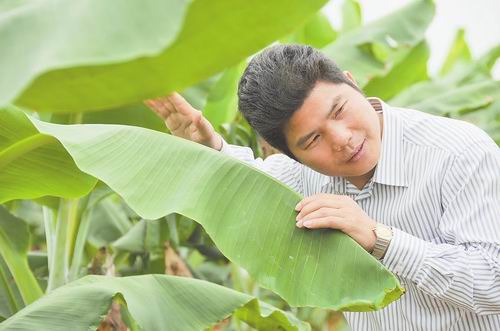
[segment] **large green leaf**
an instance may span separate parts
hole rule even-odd
[[[370,96],[376,96],[385,100],[393,97],[416,82],[428,79],[427,68],[427,62],[429,58],[429,49],[426,42],[421,42],[409,51],[405,58],[391,69],[385,76],[376,77],[368,82],[368,84],[364,86],[363,91]]]
[[[421,100],[407,105],[407,107],[440,115],[448,115],[454,113],[464,113],[485,107],[500,99],[500,81],[481,81],[483,82],[467,84],[438,94],[433,94],[424,98],[421,94]]]
[[[167,132],[167,128],[163,120],[142,103],[140,104],[132,104],[127,106],[99,111],[81,113],[81,120],[76,123],[93,124],[117,124],[139,126],[163,132]],[[72,121],[74,113],[58,113],[54,114],[48,113],[41,113],[40,119],[42,120],[60,124],[75,124]]]
[[[0,322],[5,319],[14,314],[19,310],[25,306],[22,298],[18,288],[12,275],[9,270],[9,269],[1,255],[0,256]]]
[[[47,110],[63,112],[107,109],[129,104],[184,88],[235,64],[303,23],[319,9],[327,0],[280,0],[274,1],[214,0],[210,1],[162,0],[129,1],[113,0],[104,1],[96,0],[66,1],[62,0],[42,0],[34,2],[23,2],[0,15],[0,46],[2,50],[0,92],[0,106],[17,99],[18,104],[38,110]],[[284,6],[288,12],[283,15]]]
[[[404,59],[404,55],[414,46],[423,40],[425,31],[430,23],[434,14],[434,6],[431,0],[418,0],[378,20],[342,34],[331,44],[322,50],[333,59],[342,69],[351,71],[361,88],[370,80],[377,76],[384,76],[395,65]]]
[[[132,224],[118,202],[114,201],[113,196],[111,196],[99,202],[93,209],[91,215],[88,237],[88,241],[94,246],[98,248],[109,244],[124,235],[132,226]]]
[[[247,65],[246,61],[243,61],[237,65],[226,70],[219,78],[211,90],[209,94],[202,114],[209,120],[216,130],[220,131],[220,126],[225,123],[230,122],[234,119],[237,113],[238,105],[237,91],[240,78]]]
[[[422,102],[426,108],[442,114],[458,112],[462,110],[479,109],[495,100],[490,99],[495,96],[495,87],[489,88],[491,84],[496,85],[491,79],[491,71],[498,58],[500,57],[500,45],[493,48],[474,62],[467,64],[462,61],[457,62],[452,66],[452,70],[446,75],[437,79],[420,82],[409,87],[390,100],[390,103],[395,105],[409,107],[417,105]],[[426,101],[437,97],[439,101],[441,95],[449,96],[453,96],[452,102],[447,105],[439,106],[441,112],[434,106],[428,107],[429,102]],[[469,97],[468,93],[471,88],[474,93]],[[472,107],[466,105],[470,103]],[[440,102],[446,103],[446,100]],[[465,100],[465,104],[461,103]]]
[[[137,253],[152,252],[164,250],[164,243],[168,238],[168,225],[166,221],[160,220],[152,221],[140,220],[125,234],[112,243],[113,248],[124,251]]]
[[[153,221],[140,220],[139,222],[135,224],[127,233],[112,243],[112,246],[116,249],[130,252],[141,253],[148,251],[147,243],[148,243],[147,237],[148,231],[148,227],[154,227],[156,228],[159,224],[159,222]]]
[[[491,104],[486,107],[479,110],[472,111],[465,114],[459,114],[459,119],[465,120],[474,124],[478,126],[487,132],[494,141],[500,146],[500,97]]]
[[[297,43],[309,45],[317,48],[321,48],[329,44],[334,41],[337,37],[337,32],[333,28],[329,20],[325,15],[319,12],[308,21],[301,28],[297,30],[292,34],[283,38],[283,43]]]
[[[363,21],[362,16],[362,12],[360,3],[356,0],[345,0],[342,4],[342,32],[344,33],[350,30],[352,30],[361,26]]]
[[[205,147],[179,138],[142,128],[113,125],[56,125],[31,119],[40,132],[56,137],[65,147],[81,170],[101,180],[120,195],[137,214],[146,219],[157,219],[172,213],[182,214],[202,224],[219,249],[231,260],[247,269],[254,279],[264,286],[276,292],[294,306],[315,306],[331,308],[337,310],[372,310],[381,308],[398,298],[403,291],[395,277],[383,266],[349,237],[337,231],[329,230],[310,231],[296,228],[294,206],[302,198],[280,182],[236,160]]]
[[[440,70],[440,75],[445,75],[450,72],[455,65],[460,62],[471,62],[472,56],[469,48],[465,39],[465,29],[459,29],[456,34],[455,39],[450,49],[446,59],[442,66]]]
[[[27,252],[29,248],[29,233],[28,226],[25,222],[9,213],[3,206],[0,206],[0,253],[15,281],[25,304],[29,304],[37,299],[42,295],[42,291],[38,283],[29,267],[27,257]]]
[[[453,70],[441,79],[448,84],[461,85],[472,82],[478,82],[493,78],[492,77],[491,72],[500,55],[500,44],[491,49],[479,58],[470,63],[463,61],[456,62]]]
[[[13,108],[0,110],[0,203],[15,199],[32,199],[47,195],[74,197],[82,196],[90,191],[95,184],[96,180],[82,172],[76,167],[73,160],[65,151],[61,144],[54,138],[40,134],[22,112]]]
[[[250,325],[260,330],[310,330],[309,325],[278,309],[259,302],[256,298],[233,290],[204,281],[163,275],[146,275],[117,278],[98,276],[87,276],[54,291],[19,312],[0,325],[0,330],[69,330],[95,330],[103,316],[107,313],[114,297],[125,306],[122,315],[130,315],[132,319],[132,330],[202,330],[233,314]]]

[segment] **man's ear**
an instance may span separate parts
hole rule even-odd
[[[348,79],[356,86],[359,88],[359,87],[353,75],[348,71],[343,71],[344,74],[347,78]]]

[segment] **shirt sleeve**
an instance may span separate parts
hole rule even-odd
[[[457,307],[468,310],[480,315],[500,314],[500,151],[497,145],[489,137],[472,144],[456,157],[446,174],[442,186],[442,217],[438,225],[446,244],[436,244],[418,238],[398,229],[394,229],[393,237],[383,261],[389,270],[402,277],[415,283],[419,289],[432,296],[443,300]]]
[[[255,157],[251,148],[228,144],[223,138],[222,140],[222,146],[220,151],[225,154],[231,156],[252,166],[270,175],[285,184],[298,193],[303,195],[302,175],[302,169],[303,165],[283,154],[274,154],[264,159]]]

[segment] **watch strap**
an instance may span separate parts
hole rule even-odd
[[[373,229],[376,235],[376,240],[374,248],[371,254],[380,261],[383,258],[389,246],[390,242],[392,238],[392,228],[380,223],[377,223],[376,227]]]

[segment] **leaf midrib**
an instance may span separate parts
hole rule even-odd
[[[57,141],[56,139],[50,136],[39,133],[33,135],[20,140],[9,146],[0,152],[0,170],[5,167],[13,161],[21,157],[35,149],[39,148],[43,146]]]

